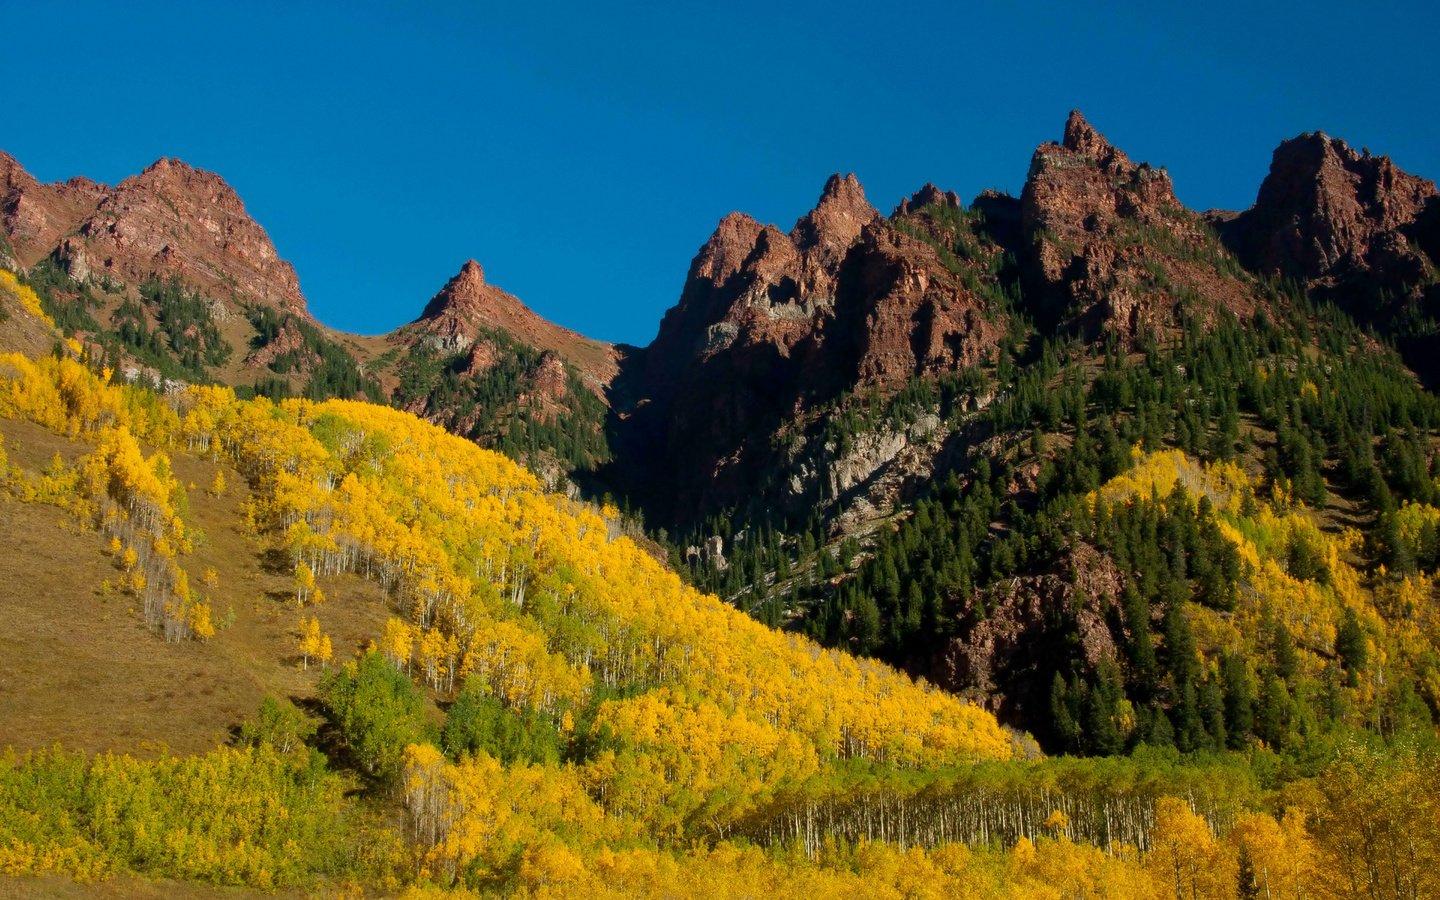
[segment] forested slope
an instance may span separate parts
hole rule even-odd
[[[322,729],[282,698],[265,702],[226,746],[200,756],[9,754],[0,767],[0,859],[8,873],[62,871],[88,878],[129,871],[238,884],[427,884],[576,895],[615,891],[719,893],[952,890],[1008,896],[1103,890],[1112,895],[1166,896],[1177,864],[1187,885],[1220,892],[1259,857],[1275,883],[1324,890],[1327,860],[1342,860],[1351,823],[1398,829],[1399,816],[1434,815],[1413,786],[1429,764],[1425,749],[1376,755],[1360,745],[1344,752],[1321,780],[1288,784],[1238,761],[1187,768],[1158,756],[1110,766],[1004,763],[1020,745],[977,708],[874,663],[775,632],[690,589],[616,532],[615,514],[546,494],[515,464],[397,411],[349,401],[239,401],[225,388],[194,388],[164,397],[109,381],[75,358],[0,359],[0,407],[8,419],[33,421],[77,449],[37,471],[32,452],[7,447],[6,501],[58,507],[109,560],[139,641],[192,643],[217,654],[228,640],[204,573],[191,573],[207,541],[195,524],[198,499],[174,474],[195,459],[218,460],[247,483],[235,514],[258,551],[279,551],[290,570],[286,591],[265,601],[291,610],[299,625],[275,666],[330,665],[315,690]],[[389,611],[362,648],[328,640],[339,611],[358,601],[334,579],[343,574],[381,588],[369,603]],[[1393,874],[1423,886],[1427,842]],[[1226,473],[1183,469],[1188,478],[1228,485]],[[1116,500],[1134,489],[1116,482],[1098,496]],[[1357,785],[1386,785],[1391,802]],[[1144,471],[1176,471],[1154,459]]]

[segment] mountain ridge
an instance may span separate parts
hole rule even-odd
[[[487,328],[499,331],[578,372],[585,391],[610,409],[604,429],[621,451],[602,479],[650,507],[659,521],[679,522],[733,507],[777,464],[809,486],[761,501],[796,510],[815,505],[836,461],[814,448],[788,461],[775,442],[794,442],[802,426],[830,404],[857,391],[895,392],[914,380],[993,366],[1013,333],[1017,311],[1045,330],[1115,336],[1135,347],[1149,335],[1175,335],[1183,318],[1249,317],[1271,305],[1264,279],[1290,275],[1321,291],[1362,281],[1384,301],[1353,312],[1423,349],[1440,327],[1413,324],[1437,295],[1431,251],[1440,243],[1440,209],[1433,184],[1322,136],[1306,135],[1284,142],[1251,211],[1201,214],[1180,204],[1166,169],[1134,162],[1075,110],[1057,140],[1039,144],[1019,198],[984,191],[967,208],[956,195],[928,183],[883,216],[852,173],[828,176],[813,207],[785,231],[737,211],[725,215],[694,256],[678,298],[646,347],[606,344],[553,324],[486,279],[480,264],[469,260],[424,306],[417,319],[375,339],[321,330],[313,340],[281,322],[278,343],[251,350],[243,377],[296,379],[323,368],[324,340],[346,348],[355,375],[326,383],[359,384],[369,377],[386,394],[408,378],[406,405],[442,421],[471,422],[450,386],[416,383],[417,373],[441,371],[404,362],[420,343],[453,361],[462,395],[491,362],[496,348],[478,339]],[[293,273],[220,177],[165,158],[112,188],[82,179],[42,186],[7,156],[2,161],[4,230],[23,262],[49,259],[83,285],[96,269],[181,276],[202,287],[220,285],[251,299],[280,297],[276,309],[313,325]],[[552,402],[565,393],[563,369],[531,362],[515,395],[520,410],[539,396],[541,420],[567,415]],[[222,211],[197,220],[186,241],[162,242],[153,233],[180,214],[173,197]],[[221,259],[236,261],[246,278],[216,274]],[[257,344],[234,324],[229,342]],[[858,463],[860,472],[890,463],[878,458]]]

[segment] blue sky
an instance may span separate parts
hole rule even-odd
[[[1433,62],[1440,17],[1436,3],[1208,3],[1168,12],[1169,4],[868,2],[603,4],[351,3],[26,3],[4,0],[6,74],[0,146],[47,182],[81,174],[112,183],[167,155],[219,172],[296,268],[315,315],[334,327],[373,334],[408,321],[468,257],[480,260],[489,278],[553,320],[597,338],[644,344],[678,295],[691,257],[726,213],[738,209],[787,228],[812,205],[829,173],[854,171],[882,212],[928,180],[969,198],[988,186],[1019,192],[1035,145],[1057,137],[1072,106],[1134,158],[1169,167],[1182,201],[1196,208],[1249,206],[1278,141],[1316,128],[1393,157],[1407,171],[1440,178],[1440,76]]]

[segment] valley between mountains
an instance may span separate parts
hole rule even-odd
[[[854,175],[831,175],[812,209],[787,229],[730,212],[696,254],[646,347],[597,342],[539,316],[468,260],[430,297],[396,299],[417,318],[386,335],[346,335],[311,316],[295,271],[220,176],[166,158],[112,187],[81,178],[44,185],[0,152],[0,743],[0,893],[207,895],[213,885],[298,895],[1240,897],[1416,898],[1440,894],[1440,597],[1440,368],[1440,196],[1434,183],[1318,131],[1282,141],[1249,210],[1186,209],[1166,168],[1133,160],[1077,112],[1034,153],[1019,197],[988,191],[968,200],[929,183],[882,213]]]

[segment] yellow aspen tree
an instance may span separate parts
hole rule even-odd
[[[1151,850],[1146,865],[1174,889],[1176,900],[1195,900],[1233,896],[1233,878],[1229,872],[1230,858],[1217,843],[1207,821],[1192,810],[1186,801],[1173,797],[1161,797],[1156,802],[1155,821],[1151,836]]]
[[[443,690],[449,694],[453,694],[455,689],[456,670],[457,670],[460,651],[459,639],[453,633],[446,636],[445,647],[444,675],[445,681]]]
[[[192,603],[189,608],[188,613],[189,625],[193,635],[201,641],[209,641],[215,634],[215,629],[212,618],[209,603]]]
[[[1280,859],[1281,864],[1277,876],[1287,894],[1296,897],[1310,896],[1312,886],[1318,881],[1319,851],[1306,826],[1306,814],[1298,808],[1288,808],[1281,819],[1281,830],[1284,836],[1284,854]]]
[[[420,660],[426,682],[434,689],[439,690],[447,670],[447,652],[445,636],[438,628],[424,630],[420,638]]]
[[[1058,837],[1069,837],[1069,818],[1062,810],[1054,809],[1041,825],[1053,836]]]
[[[299,639],[298,648],[302,658],[302,669],[308,670],[308,664],[311,656],[319,656],[321,648],[321,633],[318,618],[312,616],[301,620],[299,632]]]
[[[297,605],[303,607],[308,596],[316,587],[314,570],[307,564],[300,561],[295,568],[295,586]]]
[[[1240,816],[1231,832],[1230,841],[1248,855],[1252,872],[1253,884],[1239,887],[1254,889],[1261,897],[1302,897],[1307,895],[1314,880],[1316,849],[1305,828],[1303,813],[1293,808],[1286,812],[1282,825],[1265,813],[1253,813]]]
[[[415,639],[415,628],[399,618],[391,617],[386,622],[380,643],[382,652],[392,664],[408,673]]]
[[[441,843],[449,831],[452,815],[450,807],[452,789],[449,782],[450,768],[439,751],[428,743],[408,746],[405,751],[405,768],[403,778],[405,801],[414,840],[423,849],[428,851]]]
[[[249,498],[242,503],[242,523],[245,533],[253,537],[259,535],[260,525],[258,511],[253,498]]]

